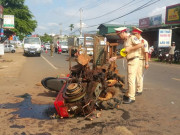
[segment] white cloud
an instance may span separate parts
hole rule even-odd
[[[52,23],[54,22],[46,24],[51,27],[52,25],[52,27],[55,26],[60,26],[56,23]]]
[[[160,8],[155,8],[150,14],[149,12],[149,16],[153,16],[161,14],[164,15],[166,10],[166,7],[165,6]]]
[[[40,26],[38,25],[37,29],[42,30],[47,30],[48,28],[44,26]]]

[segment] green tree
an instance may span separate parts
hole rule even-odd
[[[40,36],[42,42],[46,42],[44,43],[50,42],[50,44],[53,40],[53,37],[45,33],[43,36]]]
[[[25,0],[0,0],[0,4],[4,7],[4,13],[2,14],[7,15],[14,15],[15,19],[15,29],[12,29],[12,31],[14,31],[20,38],[21,39],[25,36],[30,34],[34,31],[37,26],[37,22],[38,21],[34,20],[34,16],[33,15],[29,9],[26,5],[24,5]]]
[[[70,24],[70,27],[69,25],[71,32],[74,28],[74,24]]]

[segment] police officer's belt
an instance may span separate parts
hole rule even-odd
[[[139,58],[139,56],[135,56],[135,57],[128,59],[128,61],[132,60],[136,58]]]

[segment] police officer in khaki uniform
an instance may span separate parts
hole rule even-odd
[[[142,43],[138,40],[136,36],[132,35],[128,35],[126,27],[120,27],[115,29],[118,36],[123,40],[124,40],[124,46],[126,50],[127,56],[126,55],[127,60],[128,72],[128,89],[127,93],[123,96],[123,103],[125,104],[129,104],[135,102],[135,84],[137,73],[138,68],[139,64],[139,53],[138,49],[142,47],[143,45],[143,43]],[[113,61],[117,59],[117,57],[113,57],[109,59],[111,60],[109,61]]]
[[[148,42],[141,36],[142,30],[138,29],[140,28],[133,27],[132,34],[133,35],[135,35],[139,40],[144,42],[144,46],[137,50],[139,50],[139,67],[137,71],[137,75],[136,80],[137,78],[136,82],[137,80],[136,89],[137,87],[136,92],[136,96],[141,95],[143,90],[143,76],[144,68],[147,69],[148,69],[149,66],[148,61]]]
[[[50,46],[51,52],[50,53],[51,57],[53,57],[54,47],[53,43],[51,43]]]

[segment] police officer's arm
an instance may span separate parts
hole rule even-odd
[[[145,55],[145,69],[148,69],[149,67],[149,65],[148,60],[149,62],[148,53],[148,43],[145,39],[144,48],[144,50],[143,48]]]
[[[132,51],[136,50],[140,48],[144,45],[144,41],[140,42],[137,38],[138,37],[132,36],[131,39],[133,43],[134,44],[136,44],[134,46],[130,47],[126,47],[126,53],[128,53]]]
[[[115,56],[110,58],[109,61],[110,62],[115,61],[117,59],[123,58],[120,54],[119,56]]]
[[[148,59],[148,53],[145,53],[145,69],[148,69],[149,68]]]
[[[143,45],[143,43],[141,43],[134,46],[130,47],[128,47],[126,49],[127,54],[128,53],[132,51],[136,50],[142,47]]]

